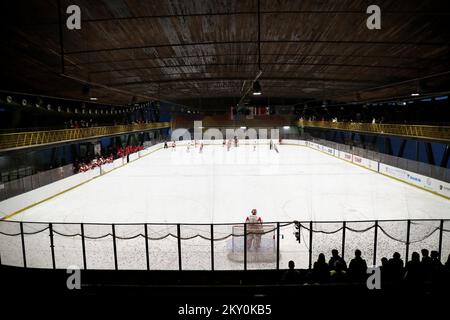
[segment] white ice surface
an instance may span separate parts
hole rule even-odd
[[[192,148],[187,152],[185,147],[158,151],[12,217],[18,221],[54,222],[56,268],[65,268],[71,265],[83,266],[80,224],[62,225],[57,222],[95,223],[242,223],[252,208],[256,208],[264,221],[330,221],[450,218],[450,201],[435,195],[309,148],[298,146],[279,146],[280,154],[269,150],[268,146],[259,145],[254,152],[253,147],[242,145],[227,152],[223,146],[205,146],[203,152]],[[116,225],[118,265],[120,269],[146,269],[145,238],[143,225]],[[285,267],[290,259],[296,261],[296,267],[308,267],[309,231],[302,228],[300,244],[295,241],[293,224],[280,229],[280,267]],[[150,269],[178,269],[178,240],[171,235],[161,240],[149,240]],[[198,237],[191,240],[182,240],[182,269],[211,269],[211,242]],[[111,235],[97,240],[86,239],[86,262],[89,269],[114,269],[113,241]],[[394,251],[405,252],[406,222],[380,222],[380,227],[400,242],[388,237],[379,228],[377,262],[384,256],[391,256]],[[50,268],[52,259],[49,243],[49,230],[37,234],[25,236],[27,266]],[[437,222],[412,223],[410,253],[424,247],[436,251],[438,242]],[[374,232],[373,228],[363,233],[347,230],[345,259],[349,259],[356,247],[360,249],[370,265],[372,261]],[[0,235],[0,251],[3,264],[23,266],[21,237]],[[243,269],[243,263],[230,260],[231,238],[214,242],[215,269]],[[321,251],[328,254],[332,248],[342,249],[342,231],[331,234],[313,233],[313,262]],[[210,238],[210,227],[206,225],[181,226],[181,237],[200,235]],[[177,232],[176,226],[148,225],[148,236],[153,239]],[[84,229],[86,237],[98,237],[112,232],[111,225],[88,225]],[[229,235],[232,231],[232,225],[221,225],[214,228],[214,239]],[[20,233],[19,224],[1,222],[0,231],[10,234]],[[335,231],[342,227],[340,223],[320,224],[313,225],[314,230]],[[34,232],[47,228],[48,224],[24,223],[24,232]],[[443,256],[450,254],[450,236],[448,232],[443,234]],[[274,263],[248,263],[248,269],[276,268]],[[373,222],[346,224],[353,230],[361,230],[373,226]],[[444,224],[444,229],[450,229],[449,221]],[[124,241],[120,237],[135,237]],[[59,236],[57,232],[74,237]]]
[[[53,222],[113,222],[117,223],[136,222],[171,223],[241,223],[252,208],[256,208],[265,221],[311,220],[316,221],[363,220],[450,218],[450,201],[419,189],[306,147],[281,145],[278,153],[269,150],[267,146],[259,146],[255,152],[252,146],[241,146],[227,151],[223,146],[205,146],[203,153],[193,147],[188,153],[185,147],[158,151],[15,216],[13,220]]]

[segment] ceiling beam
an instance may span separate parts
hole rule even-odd
[[[357,41],[347,40],[343,41],[331,40],[261,40],[261,44],[322,44],[343,45],[347,46],[349,45],[390,46],[418,46],[441,47],[449,46],[444,42],[406,42],[384,41]],[[149,49],[153,48],[199,46],[205,46],[231,44],[258,45],[258,40],[235,40],[233,41],[219,41],[201,42],[183,43],[165,44],[147,45],[135,46],[121,47],[85,50],[65,51],[65,55],[87,54],[104,52],[108,52],[130,50]]]

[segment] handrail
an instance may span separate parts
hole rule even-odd
[[[47,144],[70,141],[84,139],[134,132],[143,131],[145,130],[167,128],[171,126],[169,122],[159,122],[157,123],[151,123],[109,126],[69,129],[42,131],[20,132],[16,133],[0,134],[0,150],[8,150]]]
[[[299,126],[342,130],[349,131],[364,132],[388,135],[394,135],[419,138],[440,140],[445,141],[450,141],[450,126],[413,125],[399,124],[390,124],[368,123],[344,122],[318,121],[301,120],[298,122]]]

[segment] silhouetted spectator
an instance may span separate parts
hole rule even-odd
[[[344,269],[344,264],[342,259],[338,260],[336,260],[334,265],[335,267],[334,269],[330,271],[330,277],[332,282],[337,282],[335,283],[344,282],[347,280],[347,275],[345,270]]]
[[[445,269],[448,271],[446,272],[450,272],[450,253],[445,264]]]
[[[381,280],[384,282],[390,282],[391,280],[391,276],[389,268],[389,262],[387,258],[385,257],[384,256],[381,260],[381,268],[380,266],[381,274]]]
[[[413,252],[411,258],[411,260],[407,262],[406,267],[406,269],[405,280],[411,283],[416,283],[421,281],[421,267],[420,256],[417,252]]]
[[[389,260],[389,272],[391,276],[391,280],[396,281],[400,281],[403,279],[404,275],[404,269],[403,271],[404,264],[403,259],[402,261],[400,254],[396,251],[393,255],[393,256],[394,257]]]
[[[300,283],[301,276],[299,271],[297,270],[295,270],[295,264],[292,260],[288,262],[289,271],[288,269],[283,275],[281,281],[283,283]]]
[[[365,280],[367,276],[366,271],[367,273],[367,264],[365,260],[361,258],[361,252],[358,248],[355,251],[355,258],[352,259],[349,265],[348,272],[349,277],[353,280],[356,281],[363,281]]]
[[[422,249],[421,251],[422,255],[421,266],[421,272],[424,280],[431,280],[432,272],[432,261],[430,256],[429,255],[429,251],[426,249]]]
[[[338,251],[339,250],[333,249],[332,252],[332,256],[329,261],[328,265],[329,265],[330,270],[335,270],[336,268],[336,262],[339,261],[341,262],[341,266],[340,266],[343,270],[347,270],[347,265],[344,259],[339,256]]]
[[[437,251],[431,251],[431,275],[433,282],[440,282],[441,279],[444,275],[444,267],[439,258],[439,252]]]
[[[439,252],[437,251],[431,251],[431,264],[434,272],[435,270],[440,271],[441,271],[443,266],[440,260],[439,259]]]
[[[314,282],[320,283],[324,283],[329,281],[330,276],[330,272],[328,264],[326,262],[324,253],[320,253],[318,257],[318,260],[314,263],[313,270],[313,278]]]

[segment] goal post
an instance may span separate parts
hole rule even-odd
[[[246,229],[243,223],[242,225],[236,225],[232,227],[231,247],[228,256],[229,259],[236,262],[244,262],[244,256],[245,246],[247,249],[247,263],[256,262],[276,262],[277,258],[277,235],[276,237],[277,228],[276,224],[265,224],[259,225],[256,228],[250,224],[248,224]]]

